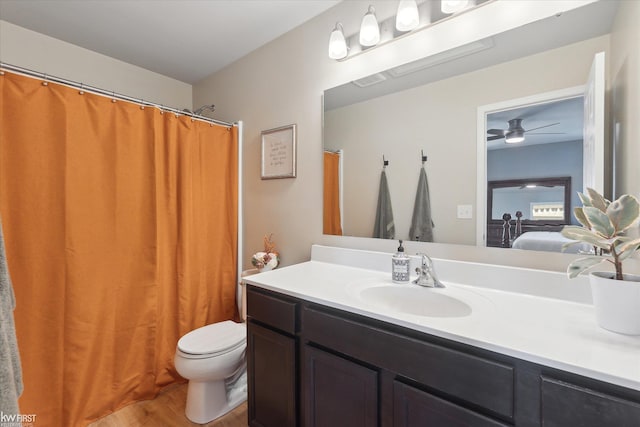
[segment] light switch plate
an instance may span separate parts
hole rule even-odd
[[[471,205],[458,205],[457,208],[457,218],[460,219],[472,219],[473,217],[473,206]]]

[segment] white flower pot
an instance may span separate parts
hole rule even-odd
[[[604,272],[593,272],[589,275],[594,305],[596,310],[596,320],[602,328],[618,333],[630,335],[640,335],[640,275],[624,274],[624,280],[614,280],[614,273]]]

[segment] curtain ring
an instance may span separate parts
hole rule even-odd
[[[80,95],[84,95],[85,91],[84,93],[83,87],[83,83],[80,83],[80,89],[79,93]]]
[[[43,86],[48,86],[47,75],[45,72],[44,77],[44,81],[42,83]]]
[[[5,74],[6,73],[2,70],[0,70],[0,76],[4,76]]]
[[[145,109],[144,102],[144,101],[142,98],[140,101],[140,109],[143,110]]]
[[[115,103],[118,101],[114,98],[116,98],[115,93],[115,91],[112,91],[112,98],[111,102],[114,103]]]

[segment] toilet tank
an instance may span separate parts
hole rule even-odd
[[[237,293],[237,304],[239,313],[243,322],[246,321],[246,306],[247,308],[246,299],[246,284],[243,279],[245,277],[259,273],[258,269],[250,269],[242,271],[238,286]]]

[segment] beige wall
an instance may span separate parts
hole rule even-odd
[[[614,131],[618,128],[619,139],[614,138],[617,153],[616,168],[616,196],[627,193],[640,197],[640,168],[638,164],[640,157],[640,89],[640,27],[640,2],[627,0],[622,1],[611,36],[612,55],[610,61],[610,66],[612,81],[612,109],[610,117]]]
[[[192,108],[192,89],[191,85],[97,53],[0,20],[0,61],[5,63],[96,87],[132,97],[175,108]]]
[[[345,1],[319,16],[250,54],[194,86],[194,104],[214,100],[220,118],[229,121],[242,119],[244,123],[244,160],[245,252],[243,262],[247,265],[252,253],[261,249],[263,235],[273,233],[282,255],[283,264],[288,265],[309,259],[311,244],[316,243],[338,246],[394,251],[398,243],[386,240],[327,236],[322,235],[322,113],[321,96],[324,90],[344,83],[454,46],[491,35],[488,30],[503,31],[501,17],[515,26],[523,24],[527,19],[536,19],[533,12],[523,12],[529,4],[539,9],[556,6],[563,2],[521,2],[501,1],[481,7],[482,13],[490,13],[493,17],[485,17],[482,22],[492,21],[492,25],[477,23],[465,27],[468,31],[462,32],[454,25],[458,17],[436,26],[439,37],[430,37],[434,32],[424,31],[342,62],[331,61],[327,56],[327,45],[330,31],[337,21],[343,22],[347,36],[354,32],[369,1]],[[464,245],[448,245],[409,242],[407,252],[426,251],[436,256],[564,271],[570,255],[549,254],[498,250]],[[298,177],[294,179],[271,180],[261,181],[260,176],[260,131],[291,123],[298,124]],[[392,16],[396,2],[372,1],[379,16]],[[461,153],[461,159],[475,172],[475,155]],[[475,141],[475,126],[467,130],[470,140]],[[574,83],[558,82],[558,87],[566,87]],[[423,44],[411,45],[418,38]]]
[[[401,92],[329,111],[325,115],[324,138],[330,149],[344,149],[344,229],[347,236],[371,236],[375,215],[382,154],[390,161],[387,173],[394,214],[396,237],[404,239],[408,238],[419,171],[421,148],[429,157],[426,167],[430,190],[435,242],[474,245],[476,237],[476,219],[457,219],[457,204],[476,205],[476,119],[479,106],[585,84],[595,54],[609,49],[609,36],[603,36]],[[459,93],[462,87],[465,96],[451,95]]]

